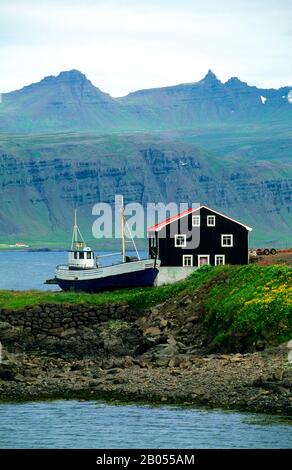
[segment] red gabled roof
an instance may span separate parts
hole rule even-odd
[[[227,219],[243,226],[249,231],[252,231],[252,228],[246,225],[219,212],[204,205],[201,206],[196,208],[190,208],[176,215],[166,219],[163,221],[148,228],[147,227],[147,232],[159,231],[164,227],[169,224],[189,214],[197,211],[203,208],[207,209],[215,213],[216,214],[226,218]]]
[[[147,231],[155,231],[159,230],[165,226],[169,224],[194,211],[194,209],[190,208],[176,215],[166,219],[163,221],[159,223],[148,228],[147,227]]]

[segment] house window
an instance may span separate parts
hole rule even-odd
[[[210,216],[207,216],[207,226],[214,227],[216,223],[216,217],[212,215],[208,215]]]
[[[193,265],[193,255],[183,255],[183,266],[186,267],[192,267]]]
[[[209,265],[210,263],[210,255],[198,255],[198,267],[201,267],[205,265]]]
[[[178,234],[179,235],[175,235],[175,247],[186,247],[186,235]]]
[[[222,234],[221,237],[221,246],[224,247],[233,247],[233,235],[231,234]]]
[[[215,255],[215,266],[220,265],[224,265],[225,263],[225,255]]]
[[[192,226],[195,227],[199,227],[200,225],[200,217],[199,215],[196,215],[192,216]]]

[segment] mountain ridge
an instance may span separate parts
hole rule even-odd
[[[19,90],[3,94],[0,106],[0,132],[55,132],[73,130],[73,131],[120,132],[164,130],[199,128],[250,121],[255,122],[262,120],[269,122],[285,119],[292,119],[292,108],[288,99],[289,86],[276,89],[265,89],[251,86],[234,76],[223,84],[210,69],[202,79],[197,82],[134,91],[123,97],[115,98],[97,88],[81,71],[74,70],[60,72],[56,77],[52,75],[44,78],[40,81],[26,86]]]

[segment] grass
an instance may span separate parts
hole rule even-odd
[[[78,292],[64,292],[20,291],[0,291],[0,308],[16,310],[32,305],[59,303],[66,304],[81,304],[85,303],[93,305],[100,305],[110,303],[115,303],[126,302],[131,306],[140,309],[144,309],[156,304],[164,301],[168,298],[173,297],[184,289],[186,283],[180,283],[172,286],[168,285],[157,288],[140,288],[119,290],[112,292],[105,292],[97,294],[93,294]]]
[[[215,342],[225,344],[239,342],[248,346],[262,341],[280,343],[292,338],[292,268],[284,265],[264,266],[251,265],[242,267],[229,266],[225,272],[226,276],[210,289],[205,307],[207,312],[206,321]]]
[[[191,295],[196,291],[197,298],[201,300],[205,316],[205,322],[215,343],[227,345],[237,340],[250,345],[262,340],[278,343],[292,338],[292,268],[284,265],[260,266],[255,264],[246,266],[222,266],[212,267],[206,266],[194,272],[186,279],[171,285],[167,285],[155,288],[147,288],[125,289],[118,291],[93,294],[73,292],[27,291],[22,292],[12,291],[0,291],[0,308],[15,310],[31,305],[59,303],[70,304],[86,304],[98,305],[123,302],[127,303],[133,308],[141,311],[170,299],[186,295]]]
[[[66,304],[83,304],[100,305],[110,303],[118,303],[122,302],[127,303],[132,307],[139,310],[143,310],[163,302],[178,295],[182,292],[190,292],[201,285],[215,274],[219,269],[210,270],[201,269],[186,279],[173,284],[166,285],[155,288],[138,288],[117,290],[112,292],[102,292],[97,294],[93,294],[80,292],[65,292],[43,291],[12,291],[4,290],[0,291],[0,308],[15,310],[21,309],[28,306],[43,304],[61,303]]]

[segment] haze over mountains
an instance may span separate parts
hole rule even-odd
[[[222,84],[210,70],[200,82],[134,92],[124,97],[114,98],[98,89],[79,71],[73,70],[48,77],[23,89],[2,95],[0,110],[0,241],[38,241],[42,244],[70,240],[73,206],[78,205],[82,224],[88,237],[94,219],[90,213],[95,202],[112,202],[115,194],[124,193],[126,202],[192,202],[203,203],[241,220],[253,227],[252,244],[292,245],[292,99],[289,86],[278,89],[260,89],[233,78]]]

